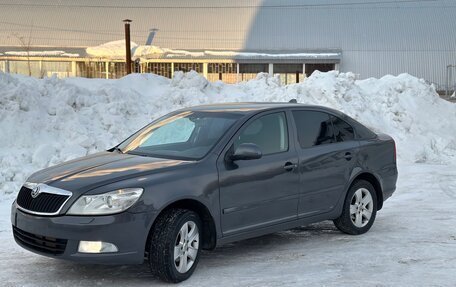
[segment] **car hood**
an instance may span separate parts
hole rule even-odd
[[[63,163],[37,172],[28,178],[27,182],[42,183],[59,188],[78,193],[86,192],[90,190],[110,183],[164,170],[169,168],[193,163],[192,161],[188,161],[139,156],[114,152],[103,152],[84,157]]]

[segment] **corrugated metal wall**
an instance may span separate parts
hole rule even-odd
[[[159,0],[155,1],[137,0],[128,1],[114,0],[80,0],[55,2],[50,0],[28,1],[0,0],[0,45],[18,45],[17,36],[27,36],[32,25],[32,44],[56,46],[89,46],[123,38],[122,18],[133,18],[132,30],[133,42],[144,43],[151,27],[159,29],[153,44],[170,48],[191,49],[274,50],[302,50],[335,48],[343,50],[341,70],[357,72],[362,78],[407,72],[444,86],[446,64],[456,64],[456,1],[451,0],[433,1],[392,1],[308,0],[235,0],[231,1],[217,0]]]

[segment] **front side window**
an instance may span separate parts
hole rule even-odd
[[[332,123],[329,115],[325,113],[316,111],[292,111],[293,117],[296,124],[298,138],[301,148],[307,148],[320,145],[334,142],[334,136]]]
[[[286,118],[284,113],[280,112],[263,116],[251,122],[243,129],[234,143],[234,150],[242,143],[252,143],[258,145],[264,155],[288,151],[288,132]]]
[[[166,116],[145,127],[119,146],[120,150],[125,153],[165,158],[198,159],[204,157],[209,151],[228,130],[242,115],[237,113],[221,112],[186,111],[178,114]]]
[[[337,142],[349,141],[354,139],[355,138],[354,131],[353,127],[338,117],[332,116],[332,120],[334,128],[335,138]]]

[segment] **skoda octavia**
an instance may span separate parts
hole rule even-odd
[[[140,264],[147,259],[153,274],[168,282],[180,282],[191,276],[197,266],[202,249],[210,250],[221,244],[258,236],[324,220],[332,220],[337,228],[343,232],[355,235],[368,232],[384,202],[395,191],[397,176],[395,143],[390,136],[375,133],[343,113],[328,108],[290,103],[238,103],[201,106],[175,111],[152,122],[112,149],[60,164],[37,172],[29,177],[20,190],[12,206],[11,217],[14,238],[19,245],[33,252],[54,258],[101,264]]]

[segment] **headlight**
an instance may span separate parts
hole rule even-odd
[[[81,196],[71,207],[67,214],[72,215],[104,215],[118,213],[126,210],[136,203],[139,198],[143,192],[143,188],[128,188],[124,189],[121,189],[114,191],[96,195],[89,195]]]

